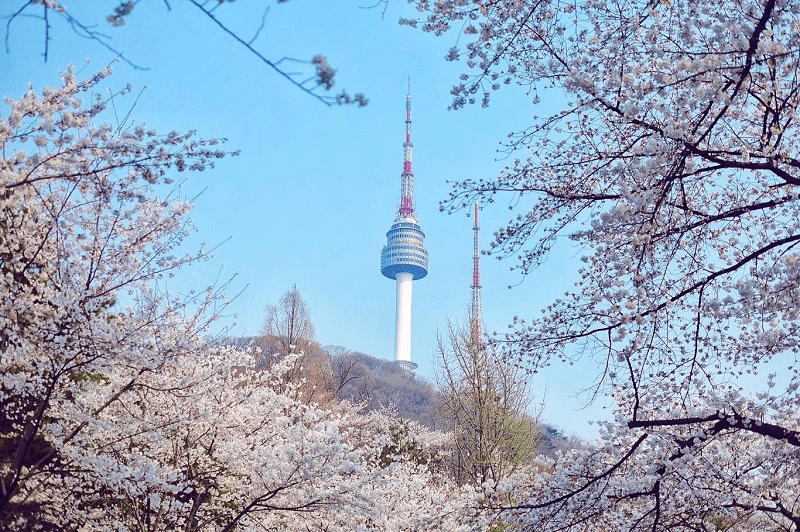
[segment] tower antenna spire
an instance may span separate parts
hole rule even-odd
[[[414,178],[412,167],[412,151],[413,145],[411,139],[411,125],[412,123],[411,110],[412,99],[411,94],[411,83],[409,75],[408,82],[408,90],[406,100],[406,135],[404,145],[404,162],[403,171],[401,175],[401,195],[400,206],[397,219],[408,218],[415,219],[413,194]]]
[[[471,331],[473,343],[480,346],[482,343],[482,325],[481,302],[480,289],[481,291],[479,264],[480,266],[479,231],[479,208],[477,200],[474,205],[474,223],[473,228],[474,234],[473,257],[473,274],[472,291],[471,314]]]
[[[400,206],[393,224],[387,234],[387,244],[383,247],[381,255],[381,273],[388,278],[396,280],[396,302],[395,347],[394,351],[395,361],[408,371],[415,369],[418,365],[411,361],[411,315],[412,281],[425,277],[428,272],[428,253],[424,245],[424,235],[415,216],[413,198],[412,147],[411,138],[411,89],[409,76],[406,103],[406,135],[404,145],[404,164],[401,180]]]

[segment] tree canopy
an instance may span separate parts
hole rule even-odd
[[[448,322],[445,331],[439,336],[435,364],[436,372],[437,402],[444,427],[452,433],[451,450],[446,457],[457,482],[478,485],[497,485],[502,479],[528,467],[539,450],[538,426],[530,410],[532,391],[524,371],[512,362],[502,357],[476,333],[475,328]]]
[[[0,456],[0,529],[78,532],[82,530],[191,531],[272,530],[359,530],[458,529],[471,492],[454,493],[447,479],[425,458],[444,436],[417,427],[411,437],[393,417],[379,411],[365,416],[346,403],[324,406],[308,401],[301,384],[285,379],[299,355],[290,353],[266,370],[257,366],[254,352],[215,342],[207,327],[225,305],[219,285],[184,297],[169,293],[162,281],[182,266],[205,256],[204,249],[188,254],[180,247],[192,225],[187,215],[193,205],[180,194],[183,172],[202,171],[228,155],[219,139],[198,139],[193,132],[161,134],[114,112],[115,123],[102,123],[106,106],[120,109],[127,91],[102,91],[109,69],[81,81],[70,68],[62,74],[63,86],[36,93],[32,87],[19,101],[6,100],[10,110],[0,122]]]
[[[460,181],[442,206],[446,211],[466,207],[476,198],[484,202],[507,201],[519,215],[497,231],[489,252],[514,259],[521,275],[532,275],[558,241],[568,237],[584,255],[574,289],[547,307],[541,317],[514,318],[512,332],[499,340],[507,355],[537,371],[554,361],[589,358],[601,368],[597,391],[616,398],[616,419],[605,426],[603,447],[571,456],[569,466],[544,469],[539,480],[527,485],[529,500],[508,511],[528,523],[547,530],[691,530],[728,529],[794,530],[800,527],[797,451],[800,444],[797,343],[800,160],[797,115],[800,92],[800,5],[787,0],[660,1],[496,1],[444,0],[415,2],[426,17],[405,23],[439,35],[459,34],[449,57],[467,67],[453,91],[453,108],[490,100],[491,93],[512,82],[529,90],[536,105],[556,92],[565,105],[540,111],[529,128],[511,134],[506,146],[512,162],[496,178]]]

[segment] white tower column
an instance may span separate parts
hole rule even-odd
[[[411,326],[412,290],[412,281],[414,277],[412,273],[404,272],[396,273],[396,326],[395,349],[395,361],[411,361]]]

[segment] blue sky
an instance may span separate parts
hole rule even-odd
[[[393,357],[395,285],[379,273],[379,256],[397,206],[402,168],[406,79],[412,76],[415,203],[430,255],[430,274],[413,285],[413,357],[420,366],[418,374],[430,378],[437,331],[450,319],[464,319],[470,299],[472,255],[472,221],[462,213],[447,216],[437,210],[450,189],[446,181],[495,176],[505,163],[496,150],[509,132],[529,125],[532,115],[558,104],[557,94],[535,108],[523,90],[509,86],[495,95],[490,109],[471,107],[455,112],[447,111],[450,88],[462,70],[443,58],[456,36],[437,38],[397,24],[398,18],[415,16],[414,8],[399,0],[389,3],[383,20],[380,8],[362,9],[369,1],[296,0],[271,6],[255,47],[273,61],[285,56],[306,59],[323,53],[338,71],[335,88],[365,93],[371,102],[366,108],[327,107],[297,89],[216,28],[211,21],[187,2],[173,0],[169,11],[164,2],[140,1],[124,27],[113,28],[102,19],[117,4],[104,2],[67,5],[73,15],[98,24],[118,50],[147,71],[116,62],[110,84],[119,88],[130,82],[135,92],[147,87],[132,114],[135,120],[163,132],[194,129],[203,137],[227,137],[229,148],[241,150],[241,156],[220,161],[215,170],[190,176],[185,193],[202,192],[193,215],[199,230],[192,243],[221,244],[211,261],[185,270],[170,289],[183,292],[237,274],[229,293],[246,288],[233,305],[233,334],[254,335],[261,330],[265,308],[296,284],[311,310],[318,341],[389,359]],[[55,19],[48,63],[42,62],[43,32],[40,20],[24,19],[11,26],[10,54],[0,53],[0,95],[17,98],[30,81],[37,89],[58,83],[58,72],[71,63],[89,73],[113,61],[114,54],[76,35]],[[570,288],[581,252],[565,241],[536,273],[519,285],[520,276],[508,270],[514,263],[482,257],[483,311],[487,329],[503,332],[514,315],[535,317],[546,304]],[[595,368],[557,366],[534,378],[539,400],[545,399],[544,418],[571,433],[595,435],[585,420],[607,416],[598,404],[581,411],[583,400],[573,395],[590,382]],[[262,8],[240,1],[219,7],[220,18],[243,35],[251,36],[261,23]],[[514,215],[501,200],[481,212],[481,242],[487,245],[494,230]],[[6,1],[0,8],[3,17],[20,6]]]

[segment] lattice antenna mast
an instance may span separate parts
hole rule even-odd
[[[403,144],[404,150],[404,163],[403,172],[401,175],[401,197],[399,210],[397,219],[415,219],[414,211],[413,188],[414,177],[412,167],[412,151],[413,145],[411,139],[411,105],[412,101],[410,76],[408,79],[408,89],[406,101],[406,136]]]
[[[478,215],[479,209],[477,200],[474,205],[474,223],[473,227],[474,235],[473,260],[473,274],[472,291],[471,314],[471,331],[473,342],[479,345],[483,343],[482,338],[482,324],[481,301],[480,291],[481,289],[479,264],[480,266],[479,231],[480,229]]]

